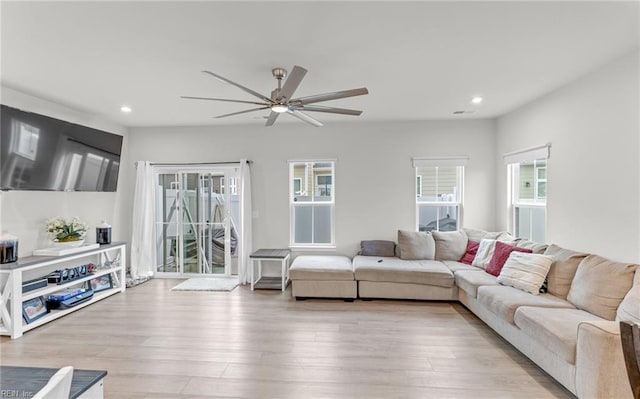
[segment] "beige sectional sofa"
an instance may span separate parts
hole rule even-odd
[[[619,335],[619,321],[624,320],[640,324],[640,273],[638,265],[611,261],[598,256],[568,250],[555,245],[545,245],[517,239],[505,233],[495,233],[467,229],[456,232],[433,233],[434,247],[429,241],[417,255],[433,259],[401,259],[415,255],[400,243],[398,256],[370,256],[356,255],[352,262],[352,280],[343,258],[336,292],[331,290],[332,283],[322,279],[320,271],[312,277],[317,281],[322,281],[323,291],[306,290],[305,276],[300,273],[295,260],[291,272],[294,297],[340,297],[346,280],[357,285],[357,296],[361,298],[378,298],[459,301],[494,330],[568,389],[580,398],[631,398],[632,394],[626,373]],[[505,284],[502,272],[498,277],[487,273],[484,268],[458,262],[465,253],[469,240],[480,241],[484,239],[501,241],[545,255],[551,265],[546,274],[547,292],[534,294]]]

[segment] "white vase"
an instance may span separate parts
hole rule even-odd
[[[83,245],[85,241],[85,239],[80,239],[82,240],[73,241],[69,241],[63,242],[53,241],[53,247],[60,248],[71,248],[78,247]]]

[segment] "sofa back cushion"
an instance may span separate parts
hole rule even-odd
[[[566,299],[568,294],[574,277],[579,264],[589,254],[572,251],[565,249],[554,244],[552,244],[545,250],[544,254],[553,257],[554,261],[547,276],[547,292],[562,299]]]
[[[533,254],[544,254],[545,251],[548,247],[548,245],[539,243],[524,239],[523,239],[516,241],[516,247],[523,248],[531,249]]]
[[[535,295],[539,295],[541,286],[544,282],[553,260],[552,256],[514,251],[509,256],[502,269],[497,279],[498,283],[516,288]]]
[[[589,255],[580,262],[567,297],[568,301],[578,308],[584,310],[611,321],[615,319],[617,310],[621,302],[632,286],[635,273],[638,265],[611,261],[597,255]]]
[[[490,232],[482,230],[476,229],[467,228],[463,228],[463,230],[467,235],[468,239],[479,242],[483,239],[491,239],[496,240],[500,236],[501,232]]]
[[[435,255],[435,243],[432,234],[428,232],[421,232],[398,230],[398,239],[399,257],[404,260],[433,260]]]
[[[395,249],[396,245],[394,241],[380,240],[362,240],[361,243],[361,249],[358,254],[364,256],[391,257],[395,257]]]
[[[435,260],[458,260],[465,254],[467,246],[468,238],[466,234],[462,229],[458,231],[451,231],[443,232],[433,231],[432,233],[435,240]]]
[[[626,321],[640,325],[640,268],[638,268],[635,273],[634,283],[632,288],[626,295],[618,308],[616,315],[616,321]]]
[[[533,252],[529,249],[523,248],[519,248],[515,246],[510,245],[500,241],[496,241],[495,246],[494,253],[486,268],[486,272],[492,275],[497,276],[499,275],[505,263],[509,257],[512,252],[520,252],[529,253]]]

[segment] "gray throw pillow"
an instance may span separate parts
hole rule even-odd
[[[361,243],[361,249],[358,255],[366,256],[389,257],[394,257],[396,244],[392,241],[382,240],[362,240]]]
[[[398,246],[400,250],[400,258],[404,260],[433,260],[435,255],[435,243],[432,234],[427,232],[419,232],[398,230]]]

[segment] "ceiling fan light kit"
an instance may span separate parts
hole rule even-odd
[[[315,105],[309,105],[321,102],[368,94],[367,87],[296,98],[292,98],[293,94],[308,71],[300,66],[294,66],[289,76],[284,68],[272,68],[272,75],[277,81],[277,88],[271,92],[271,97],[265,96],[242,85],[209,71],[201,71],[221,81],[232,85],[261,100],[261,102],[203,97],[181,96],[185,99],[220,101],[259,105],[260,107],[250,109],[217,116],[216,118],[222,118],[261,110],[270,109],[271,113],[267,119],[265,126],[272,126],[281,113],[287,113],[315,127],[323,126],[321,122],[306,114],[307,111],[357,116],[361,115],[362,111],[356,110]],[[286,81],[282,84],[284,77]]]

